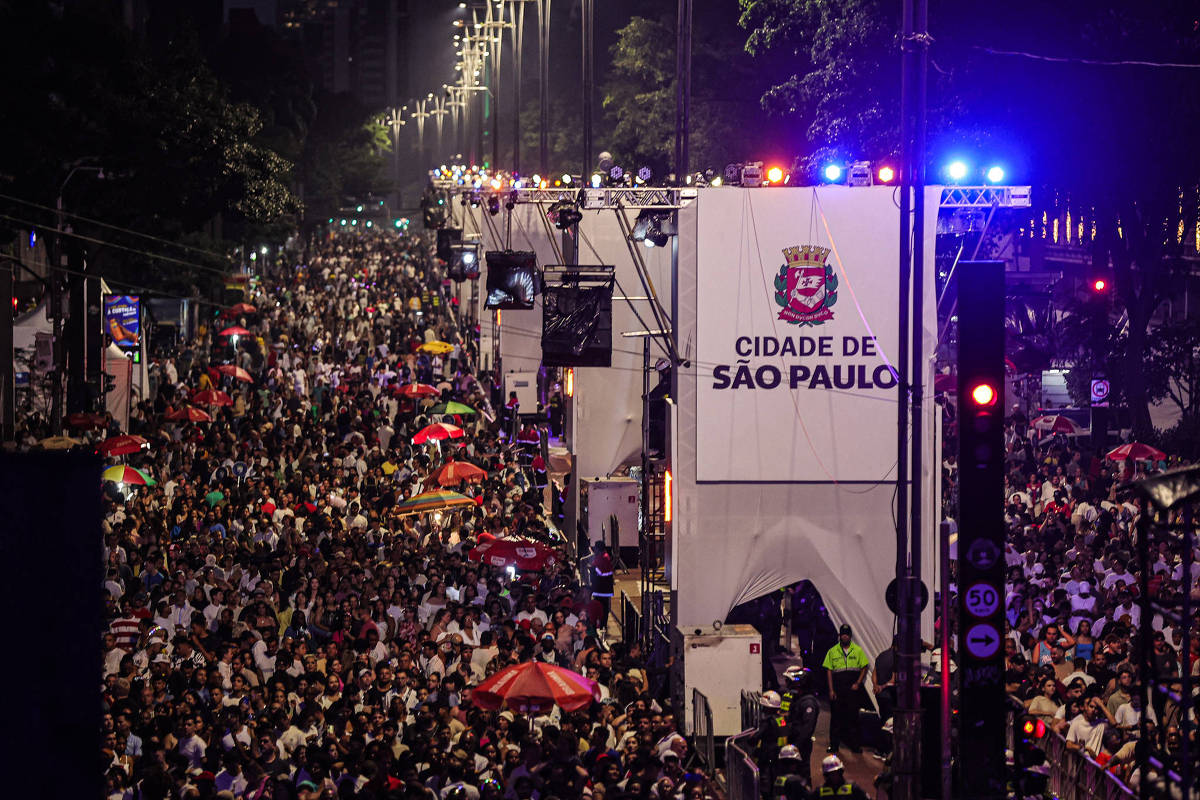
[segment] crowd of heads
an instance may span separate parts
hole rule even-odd
[[[475,373],[474,336],[457,325],[438,263],[422,239],[393,232],[328,235],[268,264],[245,298],[256,310],[237,319],[208,317],[195,336],[153,360],[148,396],[133,411],[129,432],[148,438],[146,449],[118,459],[153,476],[156,486],[105,485],[103,531],[106,566],[102,746],[99,757],[111,798],[632,798],[706,798],[713,789],[705,775],[684,770],[690,754],[662,695],[663,676],[648,667],[638,645],[611,644],[557,529],[550,497],[556,488],[536,447],[504,435],[502,402],[487,376]],[[596,681],[596,698],[577,711],[486,709],[471,701],[474,688],[501,669],[534,660],[575,671]],[[488,473],[480,483],[454,486],[474,502],[444,511],[400,516],[397,504],[432,487],[431,474],[448,460],[469,461]],[[522,572],[471,559],[476,542],[519,535],[559,552],[543,570]],[[229,393],[231,404],[209,408],[212,422],[167,422],[164,415],[207,387]],[[434,421],[454,422],[466,431],[461,439],[413,446],[413,433]],[[429,413],[434,402],[460,401],[475,411],[449,419]],[[439,396],[409,398],[399,388],[416,381],[435,386]],[[233,321],[250,331],[235,342],[218,332]],[[214,369],[232,363],[249,372],[248,382]],[[435,340],[452,346],[441,355],[421,351]],[[117,431],[111,426],[89,434],[94,441]],[[29,429],[24,443],[31,446],[41,432]]]
[[[1073,437],[1040,435],[1019,414],[1005,426],[1006,477],[1005,496],[1007,595],[1006,682],[1008,690],[1051,730],[1065,737],[1070,748],[1085,753],[1124,778],[1136,782],[1141,778],[1134,758],[1136,741],[1144,737],[1168,764],[1179,755],[1181,716],[1194,701],[1178,702],[1160,693],[1143,709],[1143,642],[1147,642],[1155,678],[1179,695],[1183,673],[1197,677],[1200,642],[1193,638],[1185,653],[1184,628],[1159,612],[1143,618],[1140,602],[1143,576],[1151,598],[1168,607],[1179,604],[1184,592],[1195,592],[1200,564],[1185,575],[1184,551],[1177,534],[1154,525],[1147,529],[1152,557],[1148,576],[1141,573],[1138,551],[1139,522],[1147,511],[1143,502],[1119,489],[1122,485],[1173,466],[1170,461],[1113,461]],[[952,455],[942,465],[950,502],[954,503],[958,467]]]

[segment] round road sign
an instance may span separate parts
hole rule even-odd
[[[968,612],[973,616],[982,618],[991,616],[998,610],[1000,603],[1000,593],[997,588],[988,583],[980,582],[972,585],[968,588],[964,596],[965,605]]]
[[[995,626],[985,623],[975,625],[968,630],[966,638],[968,652],[974,657],[980,659],[988,659],[995,655],[999,649],[1001,638]]]
[[[967,549],[967,559],[976,569],[983,570],[990,569],[996,562],[1000,555],[998,546],[990,540],[984,539],[976,539]]]

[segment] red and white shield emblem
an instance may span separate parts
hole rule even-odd
[[[825,266],[789,267],[787,273],[788,295],[788,307],[799,313],[808,314],[816,312],[824,303],[826,296],[826,281]]]

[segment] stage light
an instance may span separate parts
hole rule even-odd
[[[603,176],[598,173],[591,175],[591,187],[597,189],[602,187],[603,181]]]
[[[824,168],[823,173],[825,180],[831,183],[835,183],[841,179],[843,170],[841,166],[836,164],[829,164]]]
[[[618,165],[614,165],[609,171],[610,180],[614,182],[618,182],[622,180],[625,174],[623,168]]]
[[[953,161],[947,166],[946,171],[949,178],[955,181],[960,181],[964,179],[968,172],[968,168],[965,162],[961,161]]]
[[[988,181],[992,183],[999,183],[1005,179],[1005,172],[1003,168],[999,166],[992,166],[987,170],[986,175]]]
[[[340,219],[340,223],[339,221],[340,226],[346,226],[348,220],[344,219]]]
[[[721,186],[723,182],[721,176],[717,176],[712,179],[711,186],[716,187]]]
[[[490,184],[493,189],[498,190],[502,187],[502,183],[501,179],[497,177],[498,178],[493,178]]]
[[[569,186],[572,182],[572,176],[568,174],[564,174],[561,179],[563,184]]]
[[[649,182],[652,176],[652,170],[647,166],[642,166],[637,173],[637,177],[644,183]]]
[[[895,178],[895,172],[893,168],[889,166],[882,166],[877,173],[877,177],[880,183],[891,183]]]
[[[511,191],[507,196],[505,202],[505,208],[509,211],[513,210],[517,202],[518,196],[516,191]]]
[[[1102,278],[1097,278],[1092,283],[1093,292],[1102,293],[1107,290],[1107,281]]]
[[[767,180],[772,184],[778,184],[784,179],[784,171],[779,166],[773,166],[768,169],[767,174]]]
[[[574,369],[567,369],[565,373],[565,392],[567,397],[573,397],[574,393]]]
[[[487,199],[487,208],[490,215],[494,216],[498,214],[500,210],[500,197],[496,194],[490,194]]]
[[[979,383],[972,388],[971,393],[972,401],[979,406],[991,406],[996,403],[998,396],[996,389],[991,385],[987,383]]]

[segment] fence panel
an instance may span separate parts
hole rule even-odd
[[[726,744],[727,800],[760,800],[760,777],[758,768],[749,754],[744,748],[746,740],[756,732],[752,729],[728,738]]]
[[[693,688],[692,695],[692,727],[695,751],[703,762],[706,770],[711,774],[716,767],[715,756],[715,745],[713,731],[713,718],[712,711],[706,696],[698,690]]]
[[[1115,775],[1105,769],[1095,761],[1078,751],[1067,749],[1064,737],[1056,733],[1050,733],[1041,741],[1041,746],[1046,755],[1046,763],[1049,770],[1049,790],[1060,800],[1133,800],[1135,793]]]

